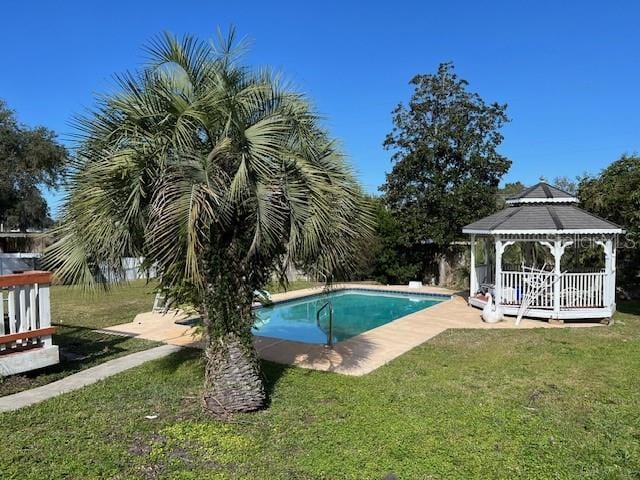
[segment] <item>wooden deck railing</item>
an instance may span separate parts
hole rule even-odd
[[[52,346],[52,335],[56,329],[51,326],[49,291],[51,280],[51,272],[33,271],[20,274],[0,275],[0,355],[11,353],[33,348]]]

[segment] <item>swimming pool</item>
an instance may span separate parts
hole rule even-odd
[[[407,315],[429,307],[448,299],[450,296],[444,296],[417,294],[408,294],[374,290],[342,290],[325,295],[315,295],[258,308],[256,312],[257,319],[253,331],[254,335],[271,337],[302,342],[323,344],[327,342],[328,319],[327,308],[320,316],[320,329],[316,322],[316,312],[330,299],[334,310],[333,331],[334,342],[342,341]]]

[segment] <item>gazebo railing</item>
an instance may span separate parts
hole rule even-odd
[[[502,271],[501,276],[501,304],[507,306],[520,306],[522,301],[529,292],[535,291],[533,285],[542,285],[546,277],[550,281],[538,291],[532,299],[529,308],[550,310],[554,308],[554,279],[549,277],[547,272]],[[585,273],[563,273],[560,277],[560,309],[601,308],[605,306],[605,291],[606,275],[604,271]]]
[[[604,270],[599,272],[583,273],[564,273],[561,279],[561,289],[560,308],[564,309],[571,308],[600,308],[605,306],[604,296],[605,274]]]
[[[533,285],[542,282],[549,274],[544,272],[536,273],[517,271],[503,271],[501,274],[501,305],[518,306],[529,292],[537,290]],[[554,309],[553,294],[553,285],[548,285],[539,290],[532,299],[529,307],[539,309]]]

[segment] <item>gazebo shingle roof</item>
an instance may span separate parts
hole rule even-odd
[[[468,225],[463,228],[463,233],[470,233],[487,234],[492,233],[515,234],[521,233],[532,234],[547,234],[554,233],[577,234],[624,233],[621,227],[575,206],[577,199],[566,192],[544,183],[540,183],[523,191],[519,195],[508,200],[508,206],[502,210]]]
[[[541,182],[524,190],[518,194],[511,197],[507,198],[506,203],[509,204],[532,203],[577,203],[578,199],[569,193],[544,182]]]

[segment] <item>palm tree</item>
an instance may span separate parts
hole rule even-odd
[[[265,403],[265,391],[251,336],[253,293],[290,262],[333,276],[350,270],[359,240],[371,232],[371,215],[351,171],[302,94],[295,92],[268,70],[252,71],[238,64],[239,55],[231,32],[215,44],[164,34],[148,46],[149,62],[142,71],[117,77],[119,92],[99,98],[97,109],[78,119],[79,142],[69,176],[61,224],[55,231],[56,240],[45,255],[60,280],[97,287],[106,269],[119,274],[122,256],[142,256],[161,270],[161,288],[175,298],[197,304],[203,318],[205,343],[205,375],[204,404],[217,415],[260,409]]]

